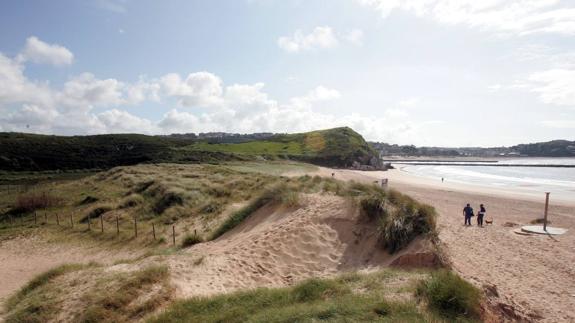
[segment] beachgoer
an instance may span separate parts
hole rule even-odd
[[[477,221],[478,226],[484,227],[483,226],[483,220],[486,210],[483,204],[480,204],[480,209],[477,215],[478,216]]]
[[[443,184],[444,181],[444,178],[442,176],[441,180]]]
[[[471,226],[471,218],[473,215],[473,209],[470,205],[469,202],[466,206],[465,208],[464,206],[463,212],[465,219],[465,224],[463,225],[467,225]]]

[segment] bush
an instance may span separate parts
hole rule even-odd
[[[183,248],[186,248],[202,242],[204,242],[203,241],[200,236],[199,236],[195,234],[189,234],[185,236],[181,244],[182,249]]]
[[[417,295],[426,299],[430,307],[435,310],[441,315],[450,318],[464,317],[473,318],[479,316],[480,296],[480,292],[475,287],[452,272],[447,270],[440,270],[433,273],[430,279],[421,282],[416,291]]]
[[[8,212],[11,214],[21,214],[25,213],[32,212],[39,209],[45,209],[51,207],[58,206],[62,204],[62,199],[43,192],[44,193],[29,193],[20,195],[17,199],[15,205],[13,209]]]

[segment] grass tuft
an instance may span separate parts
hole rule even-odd
[[[443,316],[450,318],[476,318],[479,316],[480,300],[480,294],[479,290],[453,272],[446,270],[440,270],[433,273],[430,279],[421,282],[417,289],[416,294],[421,297],[427,300],[429,306]]]
[[[195,234],[189,234],[185,236],[181,244],[181,248],[185,248],[190,247],[196,244],[203,242],[202,238],[199,235]]]

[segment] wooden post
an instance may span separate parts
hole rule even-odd
[[[119,236],[120,231],[119,230],[119,218],[116,214],[116,219],[117,235]]]
[[[103,215],[104,214],[100,215],[101,229],[101,233],[105,232],[104,231],[104,226]]]
[[[34,223],[36,226],[37,222],[37,213],[35,210],[34,215]]]
[[[544,221],[543,228],[545,232],[546,230],[547,224],[548,210],[549,202],[549,198],[550,192],[546,192],[545,194],[546,194],[545,208],[544,215]]]
[[[172,229],[173,233],[172,231],[173,235],[173,244],[175,247],[175,225],[173,225],[172,227],[173,231]]]
[[[45,222],[47,225],[47,213],[46,212],[44,213],[45,217]]]
[[[92,216],[88,215],[88,229],[91,230],[91,217]]]
[[[75,227],[74,226],[73,221],[73,217],[71,212],[69,216],[70,218],[70,220],[71,228]]]
[[[56,212],[57,223],[58,227],[60,225],[59,216],[58,212],[57,214]]]
[[[134,226],[135,236],[137,239],[138,234],[137,227],[137,216],[134,216]]]
[[[152,225],[152,230],[154,242],[156,239],[155,229],[155,225],[153,222]]]

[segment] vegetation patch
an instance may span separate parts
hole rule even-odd
[[[265,191],[247,205],[233,214],[218,227],[211,236],[211,240],[217,239],[217,238],[234,228],[262,207],[269,203],[274,201],[279,202],[285,202],[289,206],[295,206],[299,201],[298,194],[294,192],[292,187],[284,184],[281,184]]]
[[[65,264],[47,271],[35,277],[15,294],[8,299],[4,305],[5,311],[8,315],[6,317],[6,323],[27,322],[45,322],[50,320],[58,313],[59,309],[55,301],[56,296],[62,292],[59,289],[51,284],[53,280],[68,273],[86,268],[92,266],[96,266],[93,264],[86,265],[74,264]]]
[[[363,212],[372,220],[378,221],[380,236],[383,245],[391,254],[406,246],[418,236],[426,235],[435,240],[436,232],[436,213],[433,207],[418,202],[406,195],[400,193],[394,190],[385,191],[374,186],[368,189],[366,194],[360,197],[360,204]],[[351,190],[366,191],[366,190],[357,185]]]
[[[153,208],[155,213],[160,214],[161,214],[167,209],[175,205],[182,205],[184,201],[184,199],[181,194],[179,194],[175,192],[168,192],[161,196],[161,197],[155,204]]]
[[[152,266],[136,272],[124,273],[117,275],[107,282],[102,282],[99,286],[87,293],[84,297],[85,304],[89,304],[83,313],[78,317],[76,321],[83,322],[123,322],[140,319],[151,313],[171,299],[172,289],[168,282],[169,276],[168,268],[164,266]]]
[[[22,214],[32,212],[39,209],[45,209],[62,205],[63,201],[59,198],[48,193],[44,192],[32,192],[30,193],[25,193],[18,196],[15,202],[14,207],[7,213],[16,215],[17,214]]]
[[[184,248],[190,247],[196,244],[203,242],[202,238],[199,235],[195,234],[189,234],[185,236],[181,244],[181,247]]]
[[[151,319],[150,322],[316,322],[322,321],[335,322],[447,322],[450,320],[430,311],[425,307],[419,306],[414,295],[415,291],[413,287],[421,275],[427,276],[427,274],[409,272],[393,273],[385,269],[384,271],[368,274],[349,274],[333,279],[313,279],[302,282],[292,287],[272,289],[263,288],[204,298],[200,297],[176,302],[159,315]],[[397,275],[401,275],[404,279],[402,284],[391,284]]]
[[[115,208],[111,205],[105,204],[106,205],[101,205],[92,209],[83,217],[80,220],[81,223],[85,223],[90,219],[98,218],[104,214],[105,213],[110,211],[114,209]]]
[[[471,319],[478,318],[479,314],[481,295],[480,291],[451,271],[444,270],[440,270],[433,273],[430,278],[421,282],[417,289],[417,295],[425,299],[431,309],[438,312],[440,315],[454,319]]]
[[[99,199],[95,197],[88,195],[83,200],[78,203],[78,205],[84,205],[91,204],[95,202],[99,201]]]

